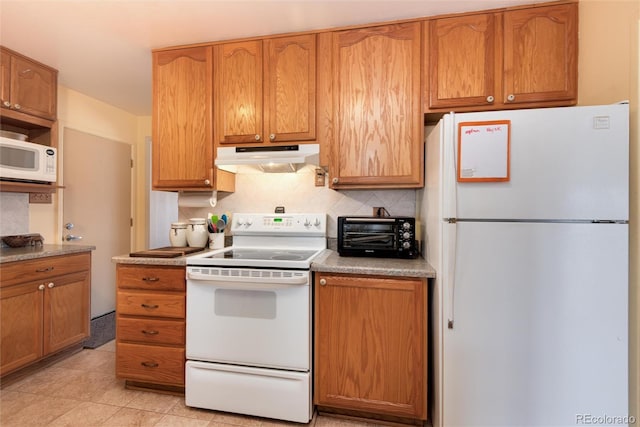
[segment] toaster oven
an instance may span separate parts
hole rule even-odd
[[[415,217],[373,217],[339,216],[338,221],[338,252],[340,256],[353,256],[399,258],[415,258],[419,255],[416,242]]]

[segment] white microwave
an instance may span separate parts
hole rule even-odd
[[[0,136],[0,179],[5,180],[43,183],[52,183],[56,181],[57,159],[57,153],[56,148],[12,139]]]

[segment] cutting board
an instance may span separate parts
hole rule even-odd
[[[130,257],[139,257],[162,258],[174,258],[201,251],[205,249],[201,247],[173,247],[165,247],[153,249],[146,250],[130,253]]]

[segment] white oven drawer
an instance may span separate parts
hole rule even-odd
[[[311,334],[310,329],[310,272],[305,272],[309,279],[306,284],[271,286],[258,283],[253,286],[252,282],[187,280],[186,339],[187,359],[301,371],[308,371],[310,367]]]
[[[185,402],[187,406],[272,418],[308,424],[312,415],[310,372],[296,372],[244,367],[192,361],[187,361],[185,377]]]

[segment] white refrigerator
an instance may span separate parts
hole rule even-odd
[[[425,189],[418,192],[417,213],[423,224],[423,253],[438,274],[431,294],[434,394],[431,414],[434,426],[525,426],[628,425],[628,201],[629,163],[628,104],[452,114],[445,115],[426,137]],[[487,140],[474,147],[458,130],[499,121],[510,136],[505,140]],[[503,181],[458,180],[458,167],[462,178],[474,177],[475,168],[463,167],[479,155],[478,177],[499,177]],[[483,146],[499,164],[483,175]],[[502,173],[506,163],[508,174]]]

